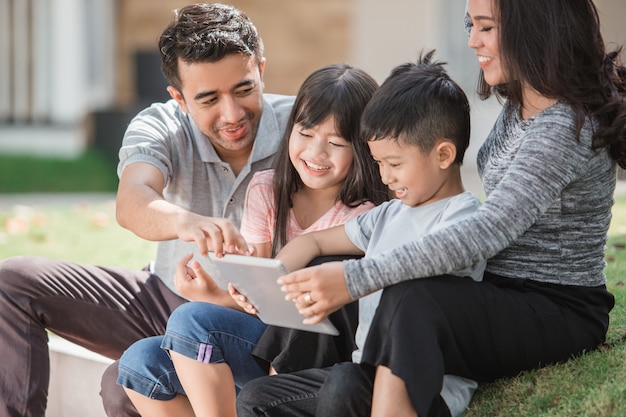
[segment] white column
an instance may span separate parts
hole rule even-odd
[[[30,114],[30,76],[29,57],[31,44],[29,15],[30,1],[13,1],[12,24],[8,27],[12,27],[12,44],[13,52],[12,56],[13,60],[12,70],[13,74],[12,106],[12,111],[13,117],[16,122],[28,122]]]
[[[33,0],[32,17],[32,68],[33,72],[32,77],[32,120],[36,122],[44,122],[48,120],[51,106],[51,75],[50,70],[53,57],[53,45],[50,33],[51,0]]]
[[[12,59],[10,49],[10,19],[10,13],[9,0],[0,0],[0,56],[2,57],[0,60],[0,122],[8,120],[11,116],[11,65]]]
[[[74,125],[81,120],[86,110],[87,84],[86,80],[87,59],[85,42],[88,37],[84,11],[84,1],[78,0],[55,0],[51,2],[50,24],[51,50],[51,59],[49,63],[50,77],[50,118],[53,123]]]

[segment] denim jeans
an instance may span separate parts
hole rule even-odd
[[[237,390],[250,380],[268,374],[268,368],[260,365],[251,354],[252,349],[267,326],[257,318],[229,308],[202,302],[189,302],[178,307],[169,318],[165,335],[148,338],[136,342],[125,351],[119,362],[119,372],[118,383],[152,399],[168,400],[179,394],[184,394],[184,390],[179,381],[167,351],[171,350],[202,363],[227,363],[231,368]]]

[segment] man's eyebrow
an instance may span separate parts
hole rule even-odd
[[[219,91],[215,90],[212,90],[208,91],[204,91],[200,92],[194,96],[194,100],[197,101],[205,99],[205,98],[210,96],[217,95]],[[255,85],[255,80],[251,79],[247,79],[249,80],[244,80],[238,83],[233,86],[233,90],[236,90],[242,87],[251,86]]]

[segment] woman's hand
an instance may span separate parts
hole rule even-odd
[[[345,282],[343,262],[329,262],[323,264],[298,270],[279,278],[278,283],[282,285],[281,290],[287,294],[286,299],[294,301],[300,313],[306,317],[303,322],[308,325],[318,323],[330,314],[346,304],[352,301]]]
[[[255,308],[252,304],[248,302],[247,297],[237,291],[237,290],[230,282],[228,285],[228,291],[231,296],[236,303],[247,313],[253,315],[258,314]]]

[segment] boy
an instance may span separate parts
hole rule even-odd
[[[319,311],[329,304],[307,280],[315,274],[320,276],[333,268],[333,262],[300,270],[314,257],[341,254],[372,256],[388,250],[463,218],[478,209],[479,201],[463,188],[460,169],[470,136],[469,103],[461,88],[448,77],[441,63],[431,62],[434,50],[419,58],[417,64],[405,64],[395,68],[367,105],[362,117],[362,139],[367,140],[372,155],[379,167],[382,180],[395,194],[396,199],[382,204],[339,227],[300,236],[285,246],[277,256],[293,272],[281,279],[289,298],[295,301],[308,322],[317,322],[327,313]],[[381,290],[359,299],[359,325],[356,337],[357,350],[353,354],[353,362],[324,369],[316,369],[258,379],[245,386],[238,398],[237,414],[241,417],[257,415],[272,416],[309,411],[318,416],[355,415],[395,415],[395,403],[381,401],[377,403],[362,403],[346,400],[355,396],[336,395],[343,390],[353,390],[360,385],[383,390],[393,389],[393,383],[407,383],[384,371],[375,372],[373,367],[359,364],[369,328],[381,295]],[[434,415],[455,416],[464,411],[477,385],[474,381],[459,377],[446,375],[438,404],[433,405]],[[485,263],[481,262],[470,268],[452,273],[477,280],[481,280]],[[333,392],[332,398],[342,398],[341,403],[325,398],[325,392]]]

